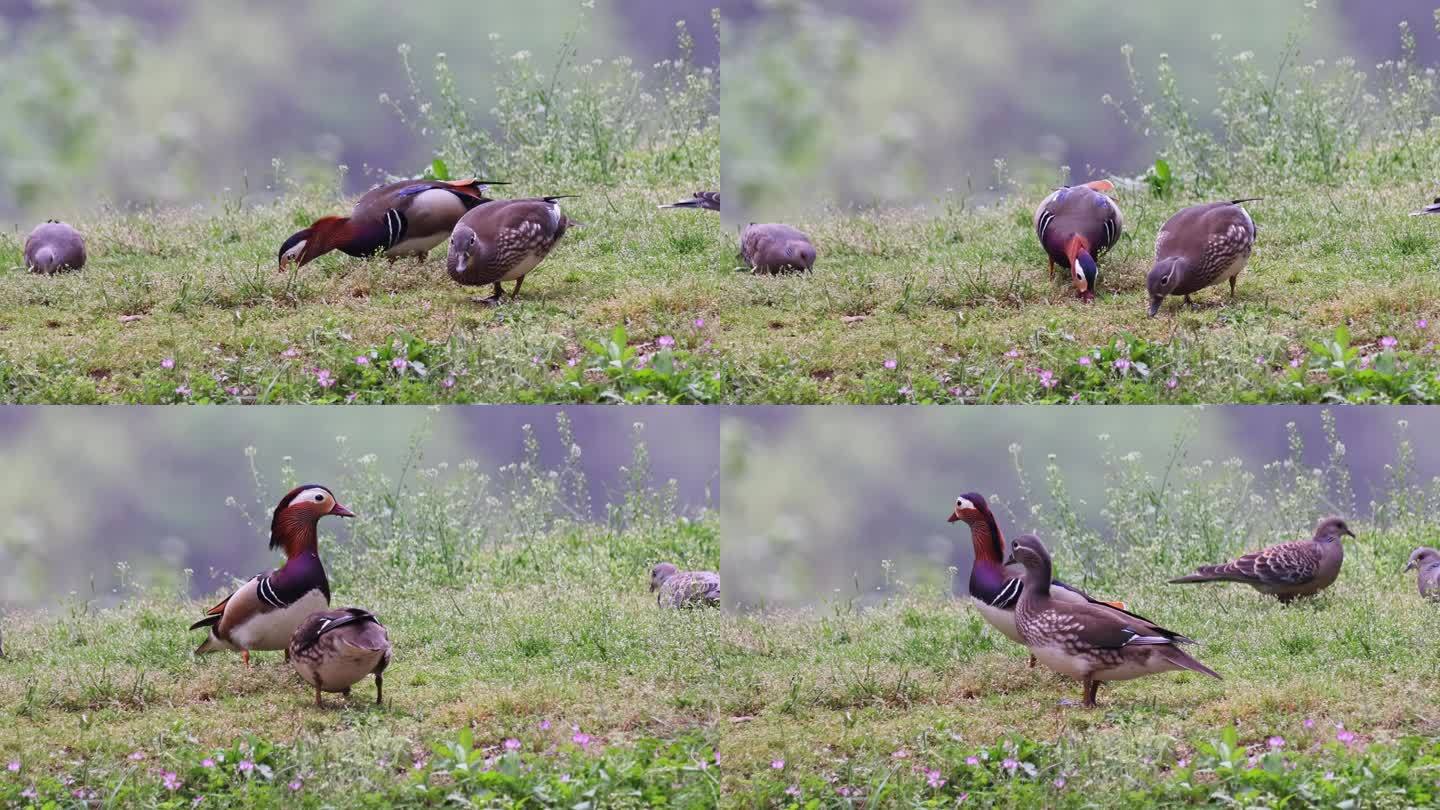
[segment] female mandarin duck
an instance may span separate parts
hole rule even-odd
[[[1050,260],[1050,272],[1052,277],[1057,264],[1070,269],[1072,283],[1081,299],[1087,302],[1094,301],[1098,277],[1097,259],[1117,243],[1123,231],[1123,218],[1117,205],[1104,193],[1114,190],[1113,182],[1102,180],[1078,186],[1061,188],[1042,201],[1035,213],[1034,224],[1037,235]]]
[[[1099,603],[1070,601],[1056,597],[1059,590],[1053,587],[1051,555],[1036,536],[1026,534],[1017,539],[1012,549],[1013,561],[1023,565],[1025,589],[1015,608],[1015,620],[1020,639],[1040,662],[1053,671],[1083,681],[1083,706],[1094,708],[1100,683],[1125,680],[1171,671],[1186,670],[1219,679],[1222,677],[1180,648],[1194,641],[1139,616]]]
[[[501,282],[513,280],[515,285],[510,298],[517,296],[525,276],[544,260],[573,223],[565,215],[558,201],[569,195],[496,201],[482,204],[465,214],[454,227],[447,259],[447,272],[457,283],[467,286],[493,285],[493,295],[478,302],[485,304],[499,304],[503,293]]]
[[[290,663],[306,682],[315,687],[316,705],[323,708],[322,691],[349,695],[351,687],[369,674],[375,677],[377,706],[383,702],[383,673],[391,659],[391,646],[386,629],[371,612],[356,607],[314,612],[295,630],[287,650]]]
[[[190,629],[209,627],[209,636],[195,651],[196,655],[221,650],[240,650],[247,667],[251,650],[285,650],[298,626],[311,614],[329,607],[330,586],[318,552],[317,524],[323,516],[355,517],[353,513],[338,503],[329,489],[318,484],[306,484],[292,490],[283,497],[273,513],[269,548],[285,550],[286,562],[279,569],[255,576],[207,612],[206,616],[192,625]]]
[[[470,210],[490,200],[481,193],[491,185],[501,185],[472,179],[456,181],[418,180],[403,181],[375,188],[360,198],[349,217],[324,217],[288,238],[281,246],[278,259],[279,269],[284,272],[292,262],[301,267],[335,249],[353,257],[368,257],[379,254],[394,260],[404,256],[422,257],[447,238],[461,218]]]

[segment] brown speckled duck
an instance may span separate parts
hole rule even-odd
[[[288,646],[289,659],[296,672],[314,688],[317,708],[323,706],[321,692],[349,694],[351,687],[368,675],[374,675],[376,687],[376,705],[383,703],[383,672],[390,663],[392,650],[386,629],[373,614],[358,607],[313,612],[295,631]]]
[[[697,191],[690,199],[682,200],[672,204],[659,206],[663,209],[680,209],[684,208],[717,211],[721,211],[720,192]]]
[[[28,236],[23,249],[26,268],[34,273],[49,274],[82,269],[88,261],[84,237],[73,226],[57,220],[49,220],[35,228]]]
[[[382,255],[393,260],[406,256],[422,257],[447,238],[466,212],[490,200],[482,192],[493,184],[472,179],[453,181],[415,179],[397,182],[372,189],[357,201],[349,217],[324,217],[289,237],[281,246],[278,259],[279,270],[284,271],[293,263],[301,267],[333,250],[361,258]]]
[[[447,262],[447,270],[452,279],[465,286],[493,285],[494,294],[479,303],[498,304],[503,294],[501,282],[516,281],[511,297],[517,296],[525,276],[542,262],[565,234],[571,223],[562,211],[559,201],[569,195],[539,198],[496,201],[480,205],[465,215],[453,229]]]
[[[1024,568],[1017,561],[1006,566],[1007,547],[997,521],[985,498],[978,493],[972,492],[957,497],[955,508],[947,522],[965,522],[970,529],[974,556],[967,588],[971,601],[984,620],[1014,642],[1024,644],[1016,627],[1015,608],[1024,590]],[[1080,589],[1056,579],[1051,582],[1053,599],[1081,603],[1094,601],[1123,611],[1127,606],[1122,602],[1099,602]],[[1034,666],[1036,661],[1032,656],[1030,665]],[[1137,615],[1138,620],[1149,621]]]
[[[208,611],[205,617],[191,625],[190,630],[209,627],[209,636],[195,651],[197,655],[220,650],[239,650],[247,667],[251,650],[286,650],[295,630],[310,614],[328,607],[330,599],[329,582],[318,553],[318,521],[325,516],[354,517],[353,513],[338,503],[329,489],[317,484],[307,484],[294,488],[282,498],[273,513],[270,541],[270,549],[283,549],[287,560],[279,569],[255,576]]]
[[[1094,707],[1099,686],[1102,682],[1126,680],[1170,671],[1188,670],[1220,679],[1220,675],[1178,647],[1193,640],[1134,615],[1102,604],[1061,600],[1053,597],[1051,558],[1041,541],[1031,534],[1016,539],[1012,557],[1024,567],[1025,588],[1016,607],[1016,625],[1023,642],[1044,666],[1083,682],[1083,706]]]
[[[1057,264],[1068,269],[1072,284],[1082,301],[1091,302],[1095,297],[1099,272],[1096,260],[1116,244],[1123,233],[1123,217],[1117,205],[1106,193],[1114,189],[1114,184],[1104,179],[1086,184],[1058,189],[1039,204],[1034,215],[1034,225],[1038,238],[1050,261],[1049,271],[1052,278]]]
[[[652,569],[650,580],[650,591],[657,593],[657,606],[676,608],[699,606],[718,606],[720,602],[720,578],[718,574],[708,571],[681,571],[673,564],[666,562],[655,565]]]
[[[1341,517],[1328,517],[1319,521],[1311,539],[1283,543],[1246,554],[1238,559],[1221,564],[1200,566],[1195,573],[1170,580],[1172,584],[1213,582],[1237,582],[1247,584],[1261,593],[1274,596],[1283,603],[1315,594],[1331,585],[1337,578],[1343,562],[1343,536],[1356,537]]]
[[[780,224],[751,224],[741,232],[741,256],[754,273],[776,274],[794,272],[806,272],[812,269],[817,257],[816,248],[808,236],[791,226]]]
[[[1155,316],[1166,296],[1179,295],[1189,304],[1190,294],[1228,280],[1232,299],[1235,295],[1236,281],[1251,255],[1256,236],[1255,223],[1242,204],[1259,198],[1249,198],[1188,207],[1173,215],[1158,232],[1156,243],[1156,262],[1147,277],[1147,287],[1150,298],[1149,316]]]

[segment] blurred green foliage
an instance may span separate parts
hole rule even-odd
[[[495,90],[496,65],[517,53],[553,54],[564,41],[577,64],[599,55],[633,54],[645,64],[675,55],[673,31],[626,38],[626,3],[560,0],[513,4],[437,0],[400,5],[376,0],[270,0],[241,4],[148,0],[122,6],[83,0],[28,0],[0,25],[0,218],[49,216],[106,201],[172,204],[210,202],[222,196],[269,194],[279,162],[291,179],[332,178],[337,165],[348,165],[351,191],[366,187],[384,172],[413,172],[430,161],[438,132],[413,132],[380,97],[409,92],[397,47],[405,43],[421,64],[443,59],[455,96],[478,114],[478,127],[493,127],[490,111],[502,102]],[[699,24],[709,19],[708,0],[687,0],[667,13]]]
[[[1360,66],[1395,58],[1399,41],[1396,25],[1407,16],[1422,38],[1430,25],[1430,3],[1408,0],[1373,9],[1327,1],[1310,13],[1305,2],[1263,3],[1228,0],[1199,4],[1167,3],[1131,4],[1119,16],[1112,5],[1095,0],[1061,3],[916,0],[870,23],[807,0],[767,0],[763,14],[727,33],[722,100],[726,123],[722,146],[725,186],[732,190],[732,214],[753,219],[782,216],[828,203],[910,202],[954,190],[966,194],[1013,183],[1049,183],[1109,172],[1138,173],[1153,163],[1164,132],[1147,122],[1133,131],[1102,98],[1128,97],[1129,83],[1122,47],[1130,46],[1137,71],[1150,78],[1163,61],[1180,111],[1219,129],[1208,113],[1226,102],[1230,113],[1245,109],[1250,135],[1276,125],[1252,93],[1224,95],[1224,88],[1242,86],[1240,71],[1304,73],[1313,58],[1355,55]],[[1371,89],[1384,102],[1389,83],[1382,68]],[[1287,121],[1320,120],[1338,111],[1315,109]],[[1361,22],[1377,15],[1385,21],[1362,32]],[[1303,77],[1280,86],[1292,90],[1310,79]],[[1248,64],[1231,60],[1235,54],[1251,54]],[[1345,96],[1331,99],[1338,108],[1351,100]],[[1351,117],[1364,111],[1358,106],[1342,112]],[[1300,100],[1324,100],[1316,91]],[[1238,133],[1239,118],[1226,120]]]

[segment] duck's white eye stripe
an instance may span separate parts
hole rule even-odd
[[[299,492],[291,502],[292,505],[307,501],[314,502],[323,502],[328,494],[327,490],[317,487],[313,487]]]

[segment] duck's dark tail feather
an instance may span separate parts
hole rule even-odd
[[[212,626],[218,623],[222,619],[222,614],[216,614],[208,615],[194,623],[188,629],[193,630],[200,628]]]
[[[1176,646],[1165,646],[1159,648],[1160,654],[1173,664],[1184,669],[1209,676],[1218,679],[1222,679],[1221,675],[1200,662],[1188,653]]]

